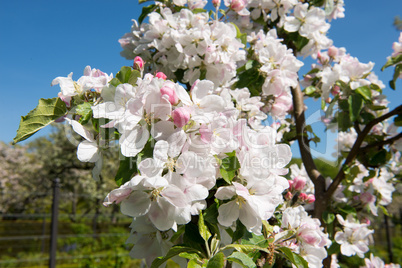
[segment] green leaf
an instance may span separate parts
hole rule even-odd
[[[77,106],[76,111],[77,114],[81,116],[79,120],[79,123],[83,125],[85,125],[90,119],[92,115],[92,108],[91,110],[92,105],[90,103],[86,102],[83,103]]]
[[[203,259],[196,253],[193,253],[183,252],[179,254],[180,257],[185,258],[190,260],[195,259],[195,260],[199,260]]]
[[[400,114],[394,118],[394,122],[395,126],[402,126],[402,114]]]
[[[398,64],[395,68],[393,78],[389,83],[390,83],[390,87],[395,90],[396,89],[396,85],[395,84],[397,80],[402,72],[402,64]]]
[[[122,83],[128,83],[129,80],[131,75],[132,69],[132,68],[127,66],[123,66],[120,71],[116,74],[116,78]]]
[[[268,249],[266,248],[261,247],[256,245],[246,245],[234,244],[229,244],[219,250],[222,251],[223,251],[227,249],[234,249],[240,252],[245,252],[243,253],[251,252],[255,250],[262,251],[268,253],[270,253]]]
[[[114,78],[108,83],[110,84],[115,87],[116,87],[120,84],[121,84],[120,80],[116,78]]]
[[[128,78],[128,83],[132,85],[132,86],[136,86],[137,79],[141,77],[141,73],[137,70],[133,70],[130,75],[129,80]]]
[[[138,19],[138,23],[141,24],[146,17],[151,13],[157,9],[157,5],[153,4],[152,5],[146,6],[142,8],[142,10],[141,14]]]
[[[211,236],[211,234],[208,229],[206,225],[205,224],[202,212],[200,210],[198,224],[199,232],[201,236],[204,240],[206,242],[208,242],[208,240]]]
[[[293,252],[288,248],[284,247],[279,248],[277,249],[282,252],[288,260],[298,268],[308,268],[308,264],[306,260],[299,255]]]
[[[309,96],[313,94],[317,91],[317,88],[313,86],[307,86],[309,87],[305,88],[305,94]]]
[[[222,160],[221,168],[222,168],[228,171],[238,170],[240,168],[240,164],[236,156],[230,156],[223,159]]]
[[[17,131],[17,134],[13,140],[13,145],[28,138],[34,134],[41,129],[45,127],[66,114],[67,110],[66,104],[59,98],[53,98],[51,99],[40,99],[37,107],[31,111],[25,116],[21,117],[20,125]]]
[[[236,223],[236,229],[233,234],[232,239],[232,243],[233,243],[242,238],[247,231],[247,228],[242,224],[240,220],[237,220]]]
[[[365,100],[371,102],[372,95],[371,93],[371,89],[367,86],[361,86],[363,87],[356,88],[355,91],[356,92],[362,96]]]
[[[115,177],[115,181],[118,186],[122,185],[131,179],[137,172],[137,167],[136,158],[130,157],[125,157],[121,155],[120,165]]]
[[[244,267],[253,268],[257,267],[252,258],[251,258],[247,255],[245,253],[239,252],[233,252],[227,259],[230,261],[235,262],[243,266]]]
[[[204,211],[204,220],[208,223],[212,224],[216,224],[218,223],[217,219],[218,215],[218,208],[217,203],[215,203],[211,205]]]
[[[225,255],[221,252],[220,252],[216,254],[208,261],[206,268],[220,268],[224,267],[225,261]]]
[[[196,253],[200,255],[202,253],[197,250],[190,247],[178,246],[173,246],[164,257],[159,257],[155,259],[152,263],[151,268],[157,268],[168,260],[175,256],[179,255],[179,254],[184,252],[187,253]]]
[[[389,58],[389,59],[385,65],[380,69],[383,71],[384,71],[384,69],[391,66],[396,64],[400,62],[402,62],[402,54],[398,55],[397,57],[393,57]]]
[[[349,111],[350,121],[352,122],[356,121],[359,116],[361,109],[362,111],[363,104],[363,100],[361,96],[356,94],[357,95],[351,95],[348,100],[349,106]]]
[[[323,221],[327,224],[329,224],[333,222],[335,218],[335,215],[334,214],[327,211],[324,211],[323,215],[322,218],[323,216]]]
[[[185,245],[198,250],[201,252],[204,252],[203,244],[204,246],[205,244],[204,240],[199,233],[197,225],[191,222],[185,225],[185,231],[183,237],[183,241]]]
[[[225,169],[221,168],[220,171],[220,173],[223,179],[229,184],[230,184],[233,179],[235,175],[235,171],[226,171]]]
[[[202,266],[198,263],[196,259],[193,259],[189,261],[187,265],[187,268],[201,268]]]
[[[387,151],[386,149],[382,149],[374,154],[369,160],[369,165],[375,167],[377,167],[381,165],[386,163],[387,159]]]

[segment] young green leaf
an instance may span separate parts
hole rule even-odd
[[[66,114],[67,110],[66,104],[59,98],[53,98],[51,99],[40,99],[37,107],[31,111],[25,116],[21,117],[20,125],[17,131],[17,134],[13,140],[13,145],[28,138],[34,134],[41,129],[45,127]]]
[[[282,252],[287,259],[298,268],[307,268],[309,267],[307,261],[299,255],[293,252],[288,248],[284,247],[279,248],[277,249]]]
[[[122,83],[128,83],[129,80],[132,72],[132,68],[127,66],[123,66],[120,71],[116,74],[116,78]]]
[[[208,229],[206,225],[205,224],[202,212],[200,212],[199,217],[198,224],[199,232],[201,236],[204,240],[206,242],[208,242],[208,240],[211,236],[211,234]]]
[[[178,246],[173,246],[164,257],[159,257],[155,259],[152,263],[151,268],[157,268],[168,260],[180,254],[181,253],[195,253],[201,256],[203,254],[197,250],[190,247]]]
[[[352,122],[356,121],[359,116],[361,109],[362,111],[363,104],[363,100],[361,96],[356,94],[357,95],[351,95],[348,100],[349,106],[349,111],[350,121]]]
[[[224,267],[225,261],[225,255],[221,252],[220,252],[216,254],[208,261],[206,268],[220,268]]]
[[[244,267],[250,268],[254,268],[257,267],[252,258],[250,258],[247,254],[240,252],[233,252],[227,259],[230,261],[235,262],[243,266]]]

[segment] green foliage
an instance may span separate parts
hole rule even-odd
[[[250,258],[247,254],[240,252],[233,252],[227,259],[230,261],[235,262],[243,266],[244,267],[253,268],[257,267],[252,258]]]
[[[157,268],[168,260],[180,254],[181,253],[195,253],[199,255],[202,255],[202,253],[194,249],[194,248],[182,246],[173,246],[164,257],[159,257],[155,259],[152,263],[151,268]]]
[[[287,259],[298,268],[308,268],[308,264],[306,260],[298,254],[297,254],[293,252],[288,248],[284,247],[279,248],[277,249],[282,252],[286,258]]]
[[[50,99],[40,99],[38,105],[35,109],[31,111],[25,116],[21,118],[20,124],[16,136],[13,140],[13,145],[28,138],[34,134],[41,129],[49,125],[57,119],[61,117],[66,114],[67,110],[66,104],[59,98],[54,98]]]
[[[220,268],[224,267],[225,261],[225,255],[221,252],[220,252],[216,254],[208,261],[206,268]]]
[[[119,169],[118,169],[115,177],[115,181],[118,186],[122,185],[128,181],[134,176],[137,171],[137,165],[136,158],[131,157],[127,157],[121,156],[122,159],[120,160]]]

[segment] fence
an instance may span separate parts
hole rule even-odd
[[[0,222],[0,267],[27,267],[31,265],[35,267],[47,267],[52,268],[56,267],[56,263],[65,267],[103,267],[107,262],[102,261],[100,265],[95,265],[91,262],[101,259],[110,258],[114,260],[114,267],[121,267],[123,263],[121,258],[128,257],[128,251],[125,247],[124,242],[128,236],[128,226],[130,222],[129,218],[119,215],[107,216],[100,214],[98,207],[95,214],[78,215],[81,223],[73,223],[77,215],[59,214],[60,180],[56,178],[53,183],[52,214],[0,214],[2,218]],[[118,218],[123,218],[118,225]]]

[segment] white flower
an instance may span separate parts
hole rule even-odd
[[[336,232],[335,237],[336,242],[341,245],[341,253],[346,256],[358,255],[361,258],[363,258],[365,253],[369,250],[368,246],[369,242],[369,237],[374,231],[367,228],[368,224],[361,224],[356,220],[354,218],[350,213],[345,221],[340,214],[336,215],[339,222],[344,226],[343,231]]]

